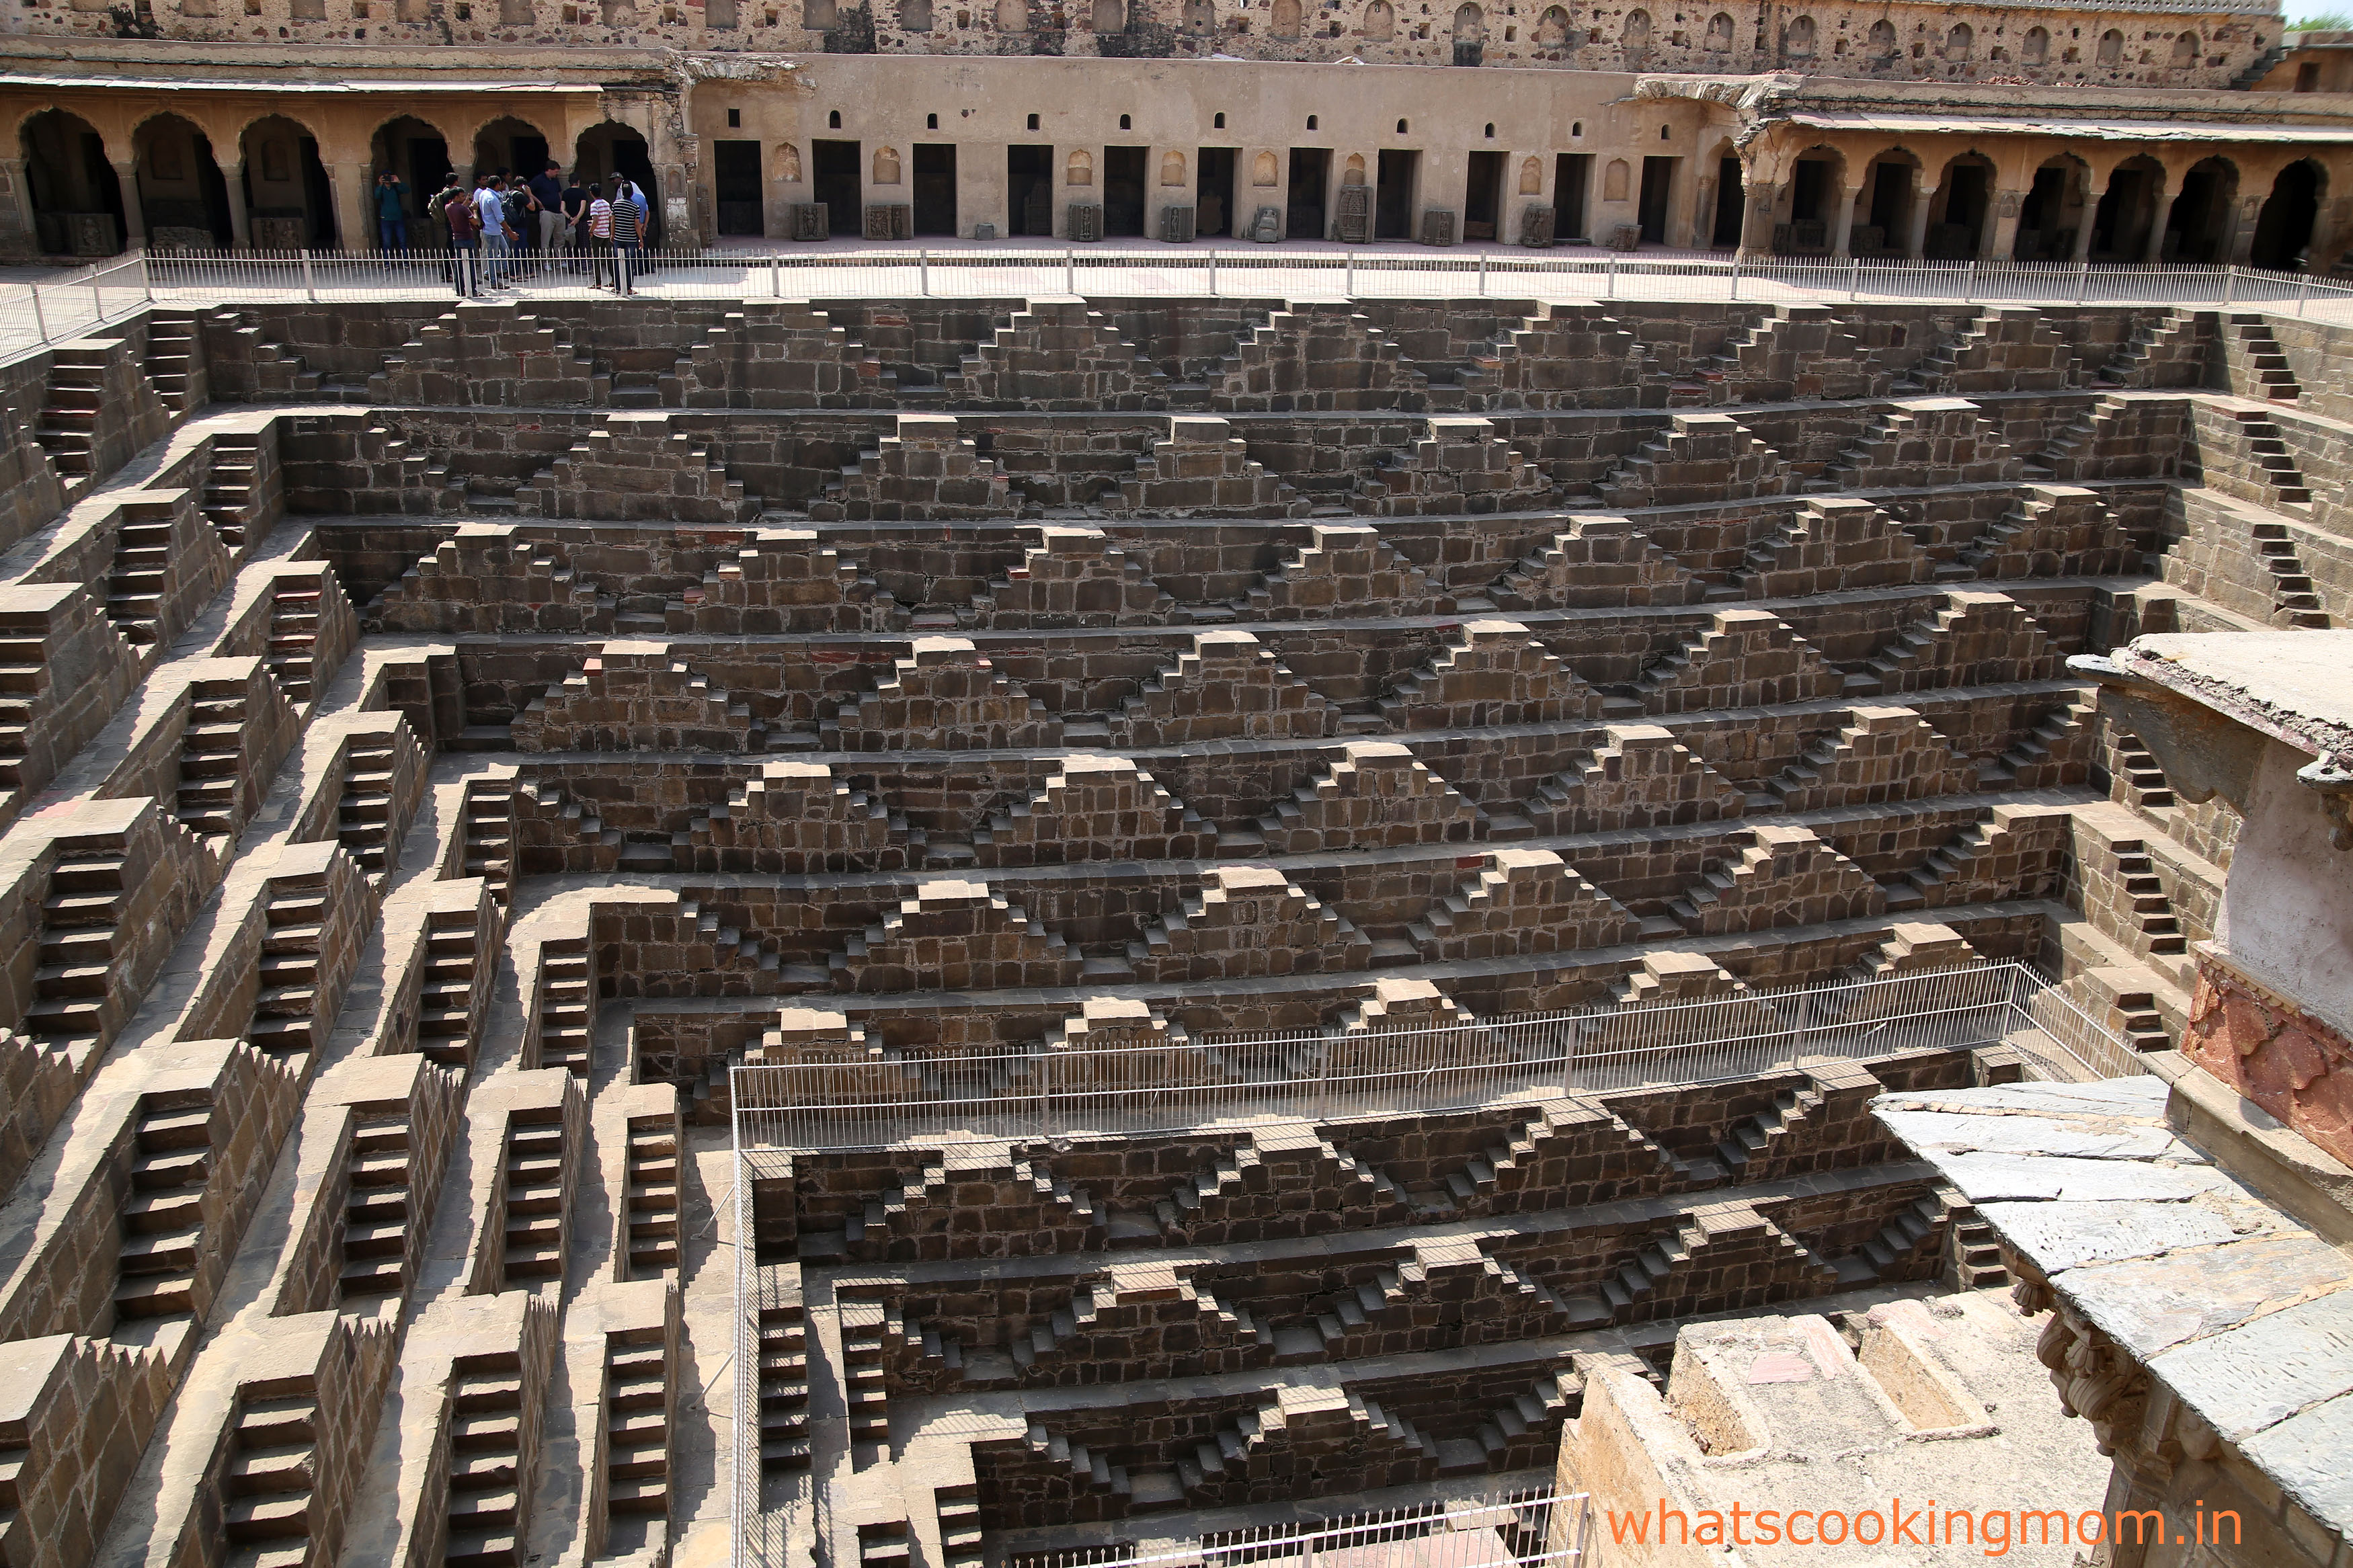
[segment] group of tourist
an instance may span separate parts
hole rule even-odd
[[[470,192],[454,171],[428,204],[428,221],[448,236],[450,258],[448,272],[459,297],[473,296],[551,269],[590,276],[592,287],[629,294],[632,278],[641,275],[650,208],[644,193],[627,178],[616,176],[609,197],[602,182],[563,181],[559,164],[551,160],[539,174],[527,179],[504,170],[478,175]],[[381,244],[385,255],[409,255],[407,186],[389,172],[378,174],[375,195]]]

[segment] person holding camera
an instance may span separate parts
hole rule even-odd
[[[405,204],[407,188],[396,174],[386,171],[378,173],[375,193],[381,249],[386,256],[409,254],[406,228],[407,216]]]

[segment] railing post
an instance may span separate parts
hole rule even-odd
[[[316,303],[318,298],[316,290],[311,251],[306,247],[300,251],[301,272],[307,300]]]
[[[1066,247],[1065,258],[1065,294],[1076,294],[1074,279],[1075,262],[1075,252],[1073,248]]]
[[[1737,301],[1739,296],[1739,289],[1742,274],[1742,262],[1736,252],[1730,268],[1728,299]]]
[[[1478,256],[1478,277],[1477,294],[1483,297],[1487,291],[1488,257],[1483,251]]]
[[[1354,279],[1356,258],[1352,248],[1345,252],[1345,296],[1351,300],[1356,297]]]
[[[2087,293],[2089,264],[2086,259],[2078,263],[2078,277],[2075,301],[2079,305],[2084,302]]]
[[[919,248],[919,293],[926,298],[929,294],[928,271],[928,247]]]
[[[772,255],[768,268],[771,285],[771,298],[781,299],[781,258]]]
[[[152,276],[149,266],[147,251],[142,247],[139,254],[138,263],[143,296],[146,302],[152,305],[154,301],[154,297]]]
[[[2232,264],[2225,267],[2221,303],[2226,307],[2232,304],[2237,268]]]
[[[1978,263],[1972,258],[1968,261],[1965,279],[1964,294],[1964,302],[1974,302],[1976,288]]]
[[[1804,1054],[1810,1031],[1812,992],[1801,992],[1798,999],[1793,1032],[1792,1056]]]
[[[1860,270],[1861,263],[1859,257],[1852,257],[1850,260],[1850,272],[1849,291],[1850,302],[1855,301],[1859,297]]]
[[[45,315],[41,308],[39,286],[37,282],[28,284],[28,291],[30,296],[37,331],[41,341],[45,345],[50,341]]]
[[[1208,291],[1209,296],[1213,298],[1218,296],[1217,260],[1218,254],[1213,247],[1208,252]]]
[[[2306,313],[2306,309],[2310,296],[2311,283],[2311,276],[2308,272],[2302,275],[2300,279],[2296,312],[2301,319]]]
[[[1618,260],[1617,253],[1613,251],[1608,258],[1605,289],[1605,299],[1614,299]]]

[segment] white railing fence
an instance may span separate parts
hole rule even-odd
[[[1133,1543],[1025,1552],[1017,1542],[991,1554],[996,1568],[1245,1568],[1264,1563],[1282,1568],[1530,1568],[1586,1563],[1592,1550],[1593,1511],[1588,1494],[1558,1496],[1548,1486],[1469,1503],[1434,1503],[1352,1514],[1307,1524],[1286,1524],[1216,1532],[1179,1548],[1140,1550]]]
[[[1374,299],[1486,295],[1539,300],[1820,300],[2253,306],[2334,314],[2353,310],[2353,286],[2341,279],[2238,267],[1990,262],[1882,261],[1778,257],[1744,259],[1594,249],[1351,250],[1325,247],[1092,246],[934,248],[908,243],[876,247],[741,247],[640,251],[626,263],[629,290],[670,300],[958,297],[1019,298],[1046,291],[1099,296]],[[66,279],[10,286],[0,293],[0,325],[10,338],[58,342],[157,298],[170,302],[395,300],[521,290],[538,297],[589,296],[617,284],[616,265],[582,253],[454,258],[448,251],[221,250],[128,253]]]
[[[2137,1072],[2131,1049],[2023,964],[1989,963],[1885,979],[1768,989],[1665,1005],[1596,1006],[1419,1029],[1132,1037],[1086,1049],[1017,1048],[974,1054],[870,1049],[854,1056],[812,1048],[791,1062],[742,1063],[730,1075],[738,1147],[843,1151],[952,1142],[1016,1142],[1180,1131],[1209,1124],[1440,1112],[1634,1087],[1724,1081],[1788,1068],[1807,1058],[1864,1059],[1917,1050],[2013,1044],[2039,1078],[2091,1079]]]
[[[0,286],[0,351],[68,341],[132,315],[153,302],[147,255],[132,252],[80,268],[68,276]]]

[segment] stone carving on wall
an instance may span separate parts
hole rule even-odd
[[[1090,186],[1094,183],[1092,154],[1083,150],[1074,150],[1070,153],[1066,165],[1066,184],[1072,186]]]
[[[902,181],[902,160],[895,149],[886,146],[877,150],[872,158],[872,184],[879,185],[896,185]]]
[[[1254,187],[1273,187],[1279,184],[1279,172],[1277,160],[1271,152],[1261,152],[1254,159],[1252,183]]]
[[[1187,183],[1186,158],[1182,153],[1171,151],[1164,154],[1161,166],[1160,184],[1166,187],[1183,187]]]
[[[788,142],[779,144],[772,161],[774,180],[781,184],[798,184],[802,178],[801,158],[797,145]]]
[[[1524,195],[1534,195],[1542,194],[1542,173],[1540,162],[1535,156],[1525,159],[1521,168],[1517,193]]]

